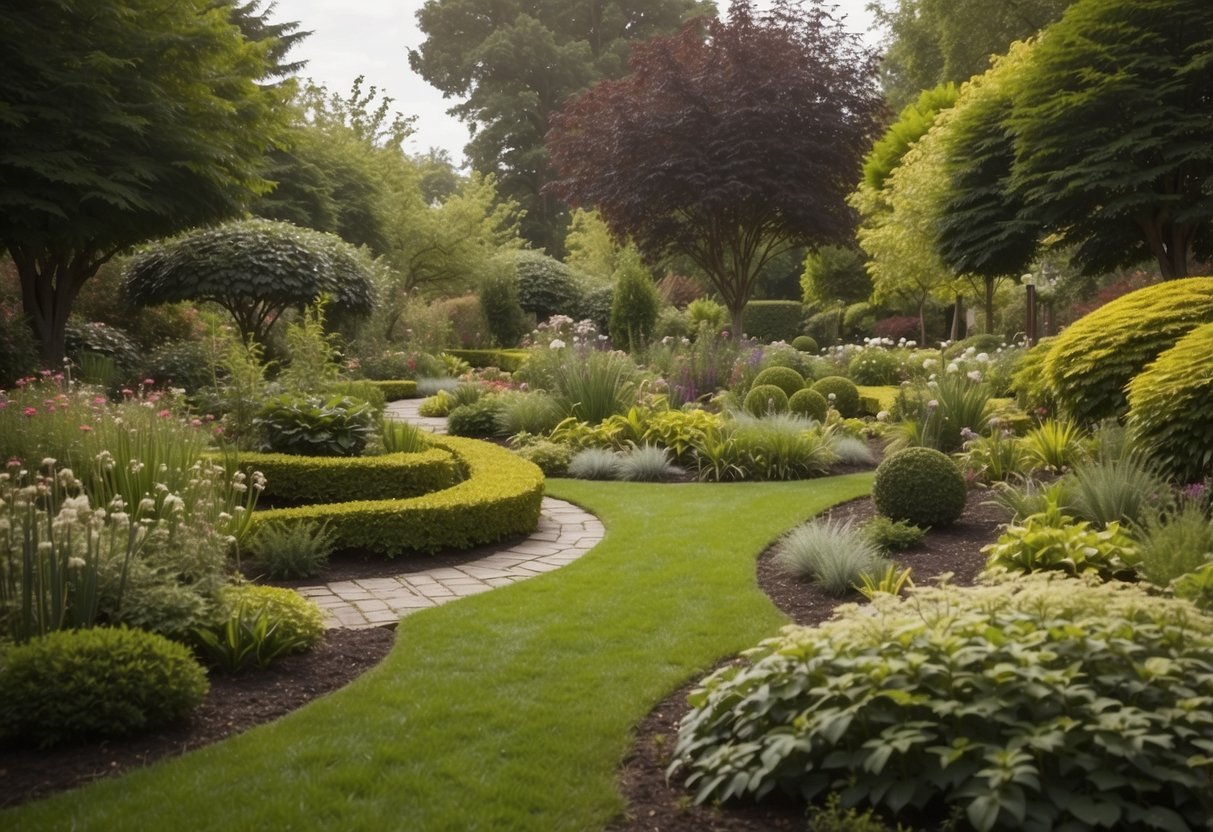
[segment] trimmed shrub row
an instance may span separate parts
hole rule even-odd
[[[446,353],[465,361],[474,368],[496,367],[507,372],[513,372],[519,369],[526,361],[528,354],[527,350],[487,349],[447,349]]]
[[[365,383],[377,388],[382,392],[385,400],[389,402],[400,399],[415,398],[417,394],[417,381],[409,379],[399,379],[395,380],[366,380]]]
[[[537,526],[543,492],[543,476],[538,467],[504,449],[481,441],[449,437],[434,437],[434,444],[451,452],[467,470],[467,479],[453,487],[416,497],[321,504],[257,512],[252,519],[252,528],[268,522],[326,522],[335,536],[338,547],[364,549],[392,557],[408,552],[434,553],[446,549],[464,549],[531,532]]]
[[[247,472],[259,470],[266,476],[266,496],[299,502],[328,503],[347,501],[351,499],[382,500],[418,496],[451,487],[461,480],[462,472],[454,455],[447,449],[436,447],[419,453],[399,453],[360,457],[325,457],[267,453],[241,453],[238,465]]]

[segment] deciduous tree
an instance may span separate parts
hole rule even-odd
[[[851,216],[844,199],[858,177],[862,151],[869,145],[881,105],[874,83],[874,61],[819,3],[805,8],[781,1],[759,17],[749,1],[732,4],[728,19],[688,24],[680,34],[634,46],[629,77],[603,82],[567,106],[555,120],[548,143],[557,175],[551,191],[575,205],[595,208],[618,238],[631,238],[650,262],[675,253],[685,254],[709,276],[730,310],[735,335],[741,332],[741,314],[763,266],[782,251],[800,245],[843,241],[851,232]]]

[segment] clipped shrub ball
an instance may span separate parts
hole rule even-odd
[[[809,802],[840,791],[851,806],[924,819],[915,828],[943,828],[940,822],[955,812],[963,829],[1205,829],[1213,804],[1206,767],[1192,762],[1208,758],[1208,716],[1213,705],[1213,676],[1207,671],[1213,644],[1213,619],[1188,603],[1150,594],[1130,584],[1028,576],[1006,585],[972,587],[916,587],[906,599],[878,592],[869,605],[844,607],[835,619],[814,627],[791,627],[708,677],[689,697],[692,708],[681,724],[673,753],[675,774],[694,790],[697,803],[782,794]],[[997,799],[992,780],[1011,788]]]
[[[204,699],[209,687],[204,671],[185,646],[153,633],[125,628],[98,628],[55,632],[9,649],[0,666],[0,735],[46,747],[61,743],[126,735],[157,729],[186,717]]]
[[[816,354],[819,348],[815,339],[807,335],[799,335],[791,341],[791,346],[800,351]]]
[[[1213,468],[1213,324],[1206,324],[1195,329],[1162,354],[1128,385],[1129,423],[1150,453],[1150,457],[1168,476],[1181,482],[1194,482],[1208,476]]]
[[[753,382],[753,386],[772,385],[779,387],[789,397],[805,387],[804,377],[796,370],[786,366],[770,366],[758,373]]]
[[[861,404],[858,388],[851,380],[841,376],[828,376],[815,382],[811,387],[825,398],[844,418],[854,418],[859,416]]]
[[[1213,278],[1199,277],[1163,282],[1123,295],[1083,317],[1057,336],[1044,362],[1044,376],[1048,389],[1066,415],[1083,424],[1124,414],[1128,406],[1124,390],[1129,381],[1148,364],[1198,326],[1213,319]]]
[[[762,416],[772,413],[782,413],[788,411],[788,397],[782,388],[771,384],[754,385],[744,400],[744,410],[754,416]]]
[[[812,388],[803,388],[794,393],[789,399],[788,406],[790,412],[810,418],[820,422],[825,422],[828,410],[828,403],[824,396]]]
[[[881,514],[894,520],[902,520],[916,526],[937,528],[950,525],[958,519],[964,510],[966,499],[966,485],[962,473],[949,456],[934,449],[922,447],[910,447],[889,455],[876,469],[872,495],[875,506]]]
[[[220,620],[236,616],[254,618],[263,613],[267,615],[271,624],[276,627],[280,638],[290,641],[295,647],[289,652],[302,652],[312,648],[320,642],[324,635],[323,617],[320,609],[316,603],[287,588],[252,584],[243,584],[225,588],[220,595]]]

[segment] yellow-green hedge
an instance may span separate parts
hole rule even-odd
[[[1083,317],[1057,337],[1044,362],[1044,376],[1050,392],[1067,415],[1083,423],[1123,414],[1127,407],[1124,390],[1129,381],[1150,362],[1198,325],[1213,321],[1213,278],[1199,277],[1162,282],[1124,295]]]
[[[418,496],[451,487],[462,478],[461,466],[449,449],[434,447],[418,453],[399,453],[359,457],[326,457],[271,453],[240,453],[238,460],[241,470],[260,471],[266,476],[266,497],[287,499],[293,502],[326,503],[360,500],[379,500]]]
[[[413,380],[370,380],[365,383],[371,384],[382,391],[385,399],[389,402],[400,399],[415,398],[417,394],[417,382]]]
[[[437,437],[434,443],[452,452],[467,470],[467,479],[447,489],[415,497],[401,499],[331,503],[255,512],[252,526],[275,521],[295,522],[324,521],[336,535],[338,547],[364,549],[391,557],[408,552],[434,553],[446,549],[465,549],[533,531],[538,523],[544,481],[540,468],[502,448],[482,441],[455,437]]]

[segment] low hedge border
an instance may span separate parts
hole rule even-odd
[[[407,552],[435,553],[445,549],[465,549],[532,532],[538,525],[544,482],[540,468],[503,448],[477,440],[454,437],[434,437],[434,444],[451,452],[467,468],[467,479],[449,488],[412,498],[321,504],[254,512],[251,531],[264,522],[325,522],[336,537],[337,547],[365,549],[391,558]]]
[[[466,361],[469,365],[475,368],[486,368],[491,366],[511,373],[519,369],[525,362],[529,354],[526,350],[508,349],[447,349],[448,354]]]
[[[287,499],[293,502],[322,503],[345,502],[352,497],[362,500],[385,500],[419,496],[452,487],[463,478],[460,464],[449,449],[436,447],[417,453],[401,453],[356,457],[327,457],[272,453],[241,453],[238,459],[239,469],[249,472],[256,470],[266,475],[266,497]]]
[[[365,382],[378,388],[383,392],[385,400],[389,402],[400,399],[417,398],[417,382],[413,380],[401,379],[399,380],[366,380]]]

